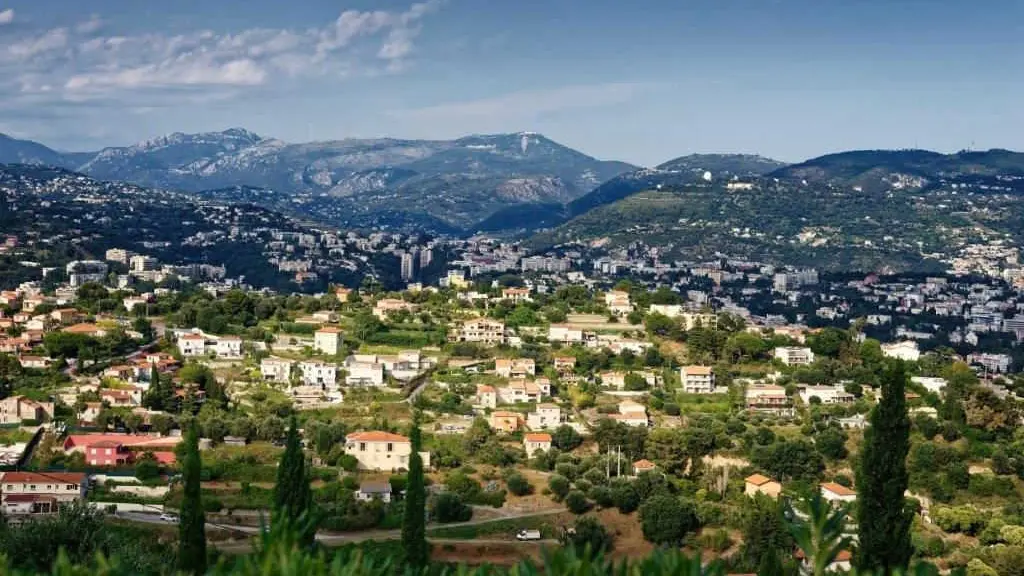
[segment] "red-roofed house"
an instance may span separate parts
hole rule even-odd
[[[389,471],[396,471],[402,469],[408,469],[409,459],[411,452],[411,442],[407,437],[383,431],[369,431],[349,434],[346,438],[345,452],[358,460],[358,469]],[[429,467],[430,457],[429,452],[420,452],[425,467]]]
[[[782,490],[782,485],[778,482],[770,479],[770,478],[760,474],[754,474],[745,478],[745,494],[752,497],[758,494],[764,494],[772,498],[778,498]]]
[[[656,465],[652,462],[646,459],[642,459],[633,463],[633,473],[635,477],[643,473],[652,472],[656,469]]]
[[[854,490],[833,482],[820,483],[820,489],[822,497],[831,503],[851,503],[855,501],[857,495]]]
[[[84,498],[87,490],[87,481],[84,473],[59,473],[5,472],[0,477],[0,490],[3,512],[12,515],[55,513],[63,504]]]
[[[552,444],[552,438],[550,434],[546,433],[527,433],[524,437],[524,447],[528,457],[532,457],[538,451],[550,451]]]

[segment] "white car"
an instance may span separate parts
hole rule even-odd
[[[517,540],[524,541],[532,541],[541,540],[542,536],[540,530],[520,530],[516,535]]]
[[[177,523],[179,519],[175,516],[170,514],[161,514],[159,518],[161,520],[167,522],[173,523]]]

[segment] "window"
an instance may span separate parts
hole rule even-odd
[[[387,443],[387,447],[386,448],[387,452],[392,452],[393,450],[393,444],[391,443]]]
[[[29,488],[31,490],[36,490],[36,485],[30,485]]]
[[[365,452],[366,450],[366,443],[360,443],[359,446],[359,450]]]

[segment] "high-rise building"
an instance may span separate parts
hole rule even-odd
[[[408,281],[413,279],[415,272],[415,262],[414,255],[408,251],[401,254],[401,276],[403,280]]]
[[[419,264],[421,269],[428,267],[432,263],[433,257],[432,248],[425,248],[420,252],[419,259]]]

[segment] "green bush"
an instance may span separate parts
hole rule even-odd
[[[590,509],[591,505],[582,491],[578,490],[572,490],[565,496],[565,503],[569,511],[577,515],[585,513]]]
[[[464,503],[459,495],[449,492],[444,492],[436,496],[433,500],[431,508],[431,518],[435,521],[442,523],[462,522],[470,520],[472,516],[472,509]]]
[[[506,479],[506,483],[510,492],[517,496],[524,496],[532,493],[534,489],[533,486],[522,474],[516,472],[509,475]]]

